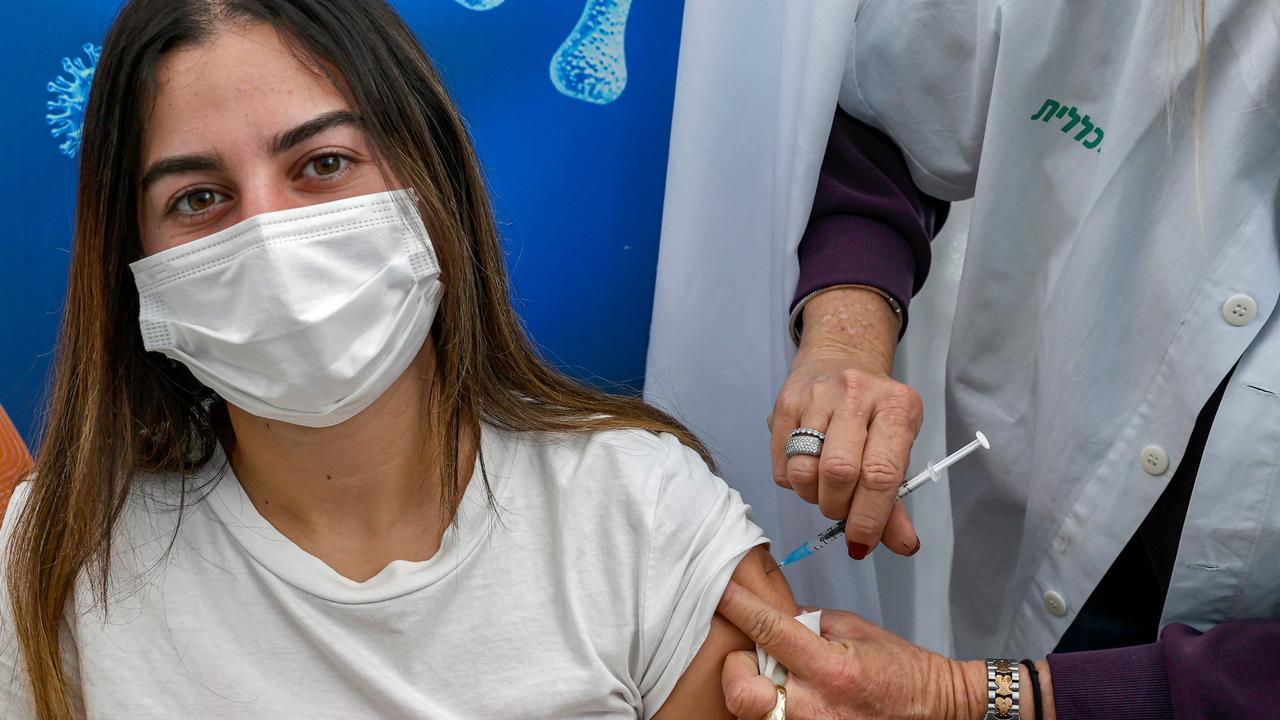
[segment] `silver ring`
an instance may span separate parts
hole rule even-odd
[[[796,455],[806,455],[816,457],[821,455],[823,440],[809,435],[793,435],[786,443],[784,449],[784,454],[788,459]]]
[[[808,427],[799,427],[791,432],[789,437],[794,438],[798,436],[807,436],[815,438],[820,441],[825,441],[825,434],[815,429]]]

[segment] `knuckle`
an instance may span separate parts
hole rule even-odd
[[[726,709],[737,718],[746,715],[750,709],[751,696],[748,684],[743,682],[738,682],[725,689],[725,699]]]
[[[846,536],[853,536],[857,538],[878,540],[884,527],[884,519],[861,513],[850,516],[846,522]]]
[[[792,491],[808,503],[818,503],[820,499],[816,471],[816,467],[803,471],[789,468],[786,476],[786,480]]]
[[[784,389],[777,399],[775,411],[770,417],[770,421],[783,421],[798,417],[804,406],[803,400],[797,392]]]
[[[924,410],[922,397],[915,389],[904,385],[905,393],[903,401],[910,413],[915,416],[922,416]]]
[[[916,426],[921,422],[923,415],[923,402],[918,392],[913,388],[904,384],[895,384],[885,396],[885,407],[881,410],[887,414],[889,419],[908,426]]]
[[[857,482],[859,471],[859,465],[846,457],[834,457],[829,459],[824,457],[820,462],[819,471],[823,484],[837,490],[852,488]]]
[[[911,386],[904,383],[894,382],[888,392],[888,396],[905,406],[913,404],[920,400],[919,394]]]
[[[792,459],[787,464],[785,476],[785,480],[793,485],[810,485],[815,483],[817,479],[816,464],[811,457],[797,457]]]
[[[844,520],[847,514],[847,508],[835,506],[830,503],[824,504],[820,501],[819,509],[822,516],[830,520],[835,521]]]
[[[826,678],[834,687],[847,688],[856,688],[862,676],[857,661],[851,656],[854,650],[852,643],[848,643],[846,651],[838,662],[831,663],[826,666]]]
[[[866,381],[866,375],[862,371],[851,368],[845,368],[839,372],[838,376],[840,381],[846,388],[853,387],[860,387],[864,385]]]
[[[881,423],[895,430],[910,428],[915,424],[915,421],[909,412],[904,408],[896,404],[883,405],[877,409],[877,422]]]
[[[782,618],[777,614],[766,609],[753,612],[750,624],[751,631],[747,634],[758,644],[767,647],[775,644],[782,637],[783,631]]]
[[[866,394],[867,386],[867,379],[861,372],[850,370],[841,371],[839,378],[839,382],[846,401],[853,402],[857,401]]]
[[[865,460],[861,472],[860,485],[872,491],[885,491],[895,489],[902,483],[903,472],[892,459],[885,457],[874,457]]]

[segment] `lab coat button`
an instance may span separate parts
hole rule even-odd
[[[1063,596],[1059,593],[1055,591],[1049,591],[1043,594],[1044,605],[1049,612],[1056,617],[1064,617],[1067,613],[1067,605]]]
[[[1158,476],[1164,474],[1167,470],[1169,466],[1169,459],[1165,451],[1159,445],[1149,445],[1142,450],[1140,460],[1143,469],[1149,474],[1153,476]]]
[[[1229,298],[1222,307],[1222,313],[1225,320],[1230,324],[1238,327],[1246,325],[1256,317],[1257,311],[1257,304],[1253,298],[1244,294],[1236,294]]]

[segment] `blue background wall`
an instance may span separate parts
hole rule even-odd
[[[609,103],[589,96],[570,57],[553,83],[552,59],[563,44],[591,33],[623,31],[618,24],[631,0],[393,0],[441,71],[471,129],[488,178],[509,258],[517,305],[534,338],[552,360],[572,374],[599,384],[622,382],[640,388],[648,336],[683,0],[637,0],[625,22],[625,90]],[[0,26],[8,30],[0,51],[1,136],[7,141],[6,172],[0,173],[0,217],[8,223],[0,245],[0,401],[30,444],[34,441],[64,293],[74,209],[76,162],[58,149],[67,136],[52,138],[46,103],[57,97],[45,87],[65,72],[63,58],[91,60],[81,49],[86,42],[99,45],[120,2],[116,0],[61,0],[55,3],[0,3]],[[617,93],[619,77],[612,75],[604,100]]]

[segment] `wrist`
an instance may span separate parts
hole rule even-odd
[[[987,680],[986,663],[981,660],[961,661],[951,660],[951,668],[952,702],[948,713],[942,716],[950,720],[981,720],[985,717],[987,708]]]
[[[803,331],[798,352],[805,354],[834,355],[853,360],[859,365],[887,375],[891,373],[898,335],[899,319],[882,295],[871,288],[847,286],[830,289],[808,300],[803,310]]]
[[[1050,668],[1047,660],[1039,660],[1034,663],[1038,672],[1040,688],[1040,695],[1039,699],[1042,703],[1040,710],[1040,720],[1056,720],[1056,713],[1053,698],[1052,684],[1050,674]],[[1035,717],[1033,714],[1028,717]]]
[[[948,711],[937,715],[948,720],[981,720],[986,717],[988,705],[988,686],[986,664],[983,660],[963,661],[951,660],[950,680],[953,700]],[[1039,675],[1041,693],[1039,699],[1043,704],[1040,710],[1040,720],[1056,720],[1049,666],[1046,659],[1034,662]],[[1020,685],[1020,716],[1028,720],[1036,717],[1036,700],[1029,684],[1024,680]]]
[[[1020,715],[1025,720],[1056,720],[1049,668],[1047,660],[1033,661],[1025,660],[1020,663],[1022,670],[1022,680],[1020,684]],[[1027,670],[1028,661],[1034,666],[1034,674]]]

